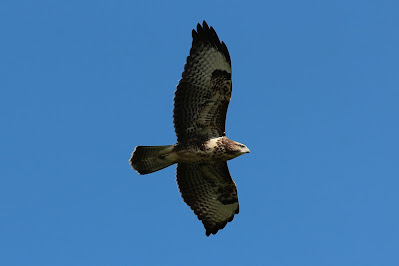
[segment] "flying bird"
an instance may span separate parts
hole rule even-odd
[[[225,43],[220,41],[214,29],[209,27],[204,20],[202,26],[198,23],[197,30],[192,31],[192,46],[180,80],[175,93],[173,114],[175,131],[177,136],[177,144],[162,146],[137,146],[130,159],[131,166],[140,174],[148,174],[162,169],[177,163],[177,183],[184,201],[194,212],[202,222],[206,230],[206,235],[215,234],[229,222],[233,220],[234,215],[239,213],[239,206],[236,186],[229,172],[227,161],[250,151],[246,146],[227,138],[225,132],[226,115],[232,92],[231,67],[231,59]]]

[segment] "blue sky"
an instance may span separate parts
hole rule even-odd
[[[399,265],[399,140],[399,15],[398,1],[233,1],[217,2],[205,0],[200,2],[180,1],[4,1],[0,4],[0,116],[2,127],[0,134],[0,261],[2,265]],[[140,176],[129,167],[128,158],[136,145],[167,145],[176,141],[172,122],[173,96],[191,45],[191,30],[205,18],[229,48],[233,70],[233,96],[229,109],[226,128],[228,137],[247,145],[252,152],[229,162],[230,171],[238,187],[240,214],[215,236],[206,237],[202,225],[183,202],[177,189],[174,166],[147,176]]]

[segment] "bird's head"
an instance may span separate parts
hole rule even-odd
[[[229,145],[227,145],[227,151],[233,158],[237,157],[246,153],[250,153],[250,151],[245,145],[235,141],[231,141],[231,139]]]
[[[241,154],[240,155],[247,153],[250,153],[250,151],[248,147],[243,144],[236,142],[237,148],[237,152]]]

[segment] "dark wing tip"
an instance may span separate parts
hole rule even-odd
[[[222,223],[220,223],[210,227],[205,227],[206,231],[206,235],[209,236],[210,234],[214,234],[214,235],[220,230],[224,228],[228,222],[232,221],[233,216],[232,218]]]
[[[193,28],[192,33],[193,42],[196,41],[198,41],[199,37],[197,32],[196,32]]]
[[[203,27],[209,28],[208,25],[204,19],[203,22]],[[199,24],[199,23],[198,22],[198,24]]]
[[[200,23],[197,24],[197,29],[195,32],[194,28],[192,32],[193,40],[192,46],[200,45],[201,43],[205,45],[209,45],[214,47],[219,51],[225,56],[227,62],[231,65],[231,61],[230,57],[229,52],[225,43],[220,41],[218,36],[213,27],[209,27],[205,20],[204,20],[202,25],[202,27]]]
[[[224,228],[225,228],[226,225],[234,219],[234,215],[237,214],[238,214],[239,211],[237,207],[235,214],[234,214],[228,219],[222,222],[214,224],[211,225],[207,223],[203,220],[202,221],[204,226],[206,230],[206,236],[210,236],[210,234],[214,234],[214,235],[220,230]]]

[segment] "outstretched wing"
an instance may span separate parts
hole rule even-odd
[[[204,20],[202,27],[199,23],[196,30],[192,31],[193,40],[191,49],[182,76],[175,93],[174,116],[174,122],[177,138],[179,143],[187,143],[191,140],[208,139],[225,135],[225,122],[228,105],[230,101],[232,88],[231,75],[231,62],[228,50],[225,44],[221,42],[213,28],[208,26]]]
[[[180,191],[185,202],[187,203],[202,222],[206,230],[206,235],[215,234],[221,229],[223,229],[227,223],[233,220],[234,215],[239,213],[239,207],[236,186],[230,175],[226,161],[218,161],[211,163],[189,163],[187,164],[179,163],[177,167],[177,180]]]

